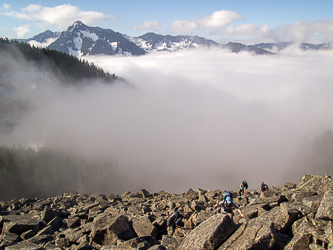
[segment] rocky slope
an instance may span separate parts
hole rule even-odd
[[[245,218],[241,218],[236,212],[233,220],[226,214],[215,213],[214,206],[222,191],[218,190],[203,190],[199,188],[195,191],[191,189],[182,194],[173,194],[162,191],[151,194],[143,189],[138,193],[128,192],[121,195],[114,194],[106,195],[67,194],[42,200],[38,199],[24,199],[0,202],[0,223],[2,232],[0,236],[0,249],[74,249],[100,249],[104,250],[113,249],[218,249],[333,249],[333,179],[329,176],[304,175],[301,179],[299,184],[287,183],[278,189],[273,187],[262,193],[258,190],[248,192],[245,196],[233,198],[235,202],[240,206]],[[176,231],[172,237],[168,237],[166,232],[165,218],[174,207],[178,207],[181,211],[190,213],[190,217],[185,222],[184,228]]]

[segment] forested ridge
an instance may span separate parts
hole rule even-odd
[[[110,159],[102,159],[98,158],[91,160],[45,147],[42,147],[37,150],[33,148],[10,146],[0,146],[0,200],[5,200],[18,199],[24,197],[35,198],[33,197],[44,198],[70,192],[93,193],[100,193],[110,188],[110,184],[120,177],[117,174],[117,164]]]
[[[44,48],[39,48],[30,45],[24,42],[11,41],[6,38],[0,38],[0,52],[4,52],[10,54],[15,60],[20,60],[22,53],[26,61],[36,63],[37,66],[47,71],[50,71],[57,79],[66,84],[69,83],[77,83],[85,79],[90,80],[98,79],[108,83],[112,83],[116,80],[126,81],[124,79],[105,71],[101,68],[87,61],[79,59],[71,55],[61,52]]]
[[[6,145],[0,145],[0,200],[18,199],[24,197],[37,198],[43,198],[67,192],[100,193],[110,187],[110,183],[118,178],[116,165],[111,159],[99,158],[93,159],[72,154],[66,151],[44,146],[39,148],[25,147],[14,145],[10,146]],[[93,64],[59,51],[35,47],[23,42],[11,41],[7,39],[0,38],[0,86],[5,93],[0,92],[0,118],[2,123],[0,127],[0,138],[6,136],[11,137],[9,129],[13,129],[17,122],[19,115],[15,112],[18,110],[23,112],[29,108],[29,103],[12,97],[10,93],[18,91],[15,85],[16,81],[26,82],[32,81],[27,77],[19,78],[11,77],[19,73],[18,70],[23,69],[23,73],[26,73],[24,66],[26,65],[38,72],[48,72],[47,76],[53,79],[42,78],[41,81],[48,81],[52,84],[58,81],[65,85],[76,85],[98,83],[112,84],[118,81],[127,82],[123,79],[107,72]],[[14,121],[6,119],[9,115]]]

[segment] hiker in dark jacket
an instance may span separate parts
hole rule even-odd
[[[171,236],[175,233],[176,229],[182,230],[181,229],[182,226],[183,228],[184,224],[183,219],[186,219],[190,216],[186,213],[182,214],[177,210],[176,210],[170,214],[167,218],[167,227],[168,235]]]
[[[268,185],[263,182],[261,184],[261,190],[262,192],[267,191],[268,191]]]

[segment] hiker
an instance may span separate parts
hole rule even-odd
[[[243,195],[241,194],[243,193],[245,197],[246,190],[248,187],[248,185],[246,181],[247,180],[243,181],[240,185],[239,196]]]
[[[230,192],[228,191],[224,191],[222,200],[221,201],[217,201],[217,203],[214,207],[214,208],[219,207],[221,207],[221,213],[228,213],[232,220],[233,218],[234,213],[233,211],[233,207],[239,212],[242,217],[246,217],[245,216],[241,211],[237,205],[233,202],[231,198],[232,196]]]
[[[170,237],[175,233],[176,229],[183,230],[180,228],[184,226],[184,224],[183,219],[188,219],[189,217],[188,213],[184,213],[182,214],[176,209],[170,213],[166,219],[167,223],[167,226],[168,236],[171,236]]]
[[[261,184],[261,192],[268,191],[268,185],[263,182]]]

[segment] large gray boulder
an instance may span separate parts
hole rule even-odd
[[[236,226],[232,219],[227,215],[215,214],[203,222],[197,227],[190,232],[187,236],[180,244],[177,249],[180,250],[211,250],[215,249],[225,240],[231,235],[236,228]]]
[[[124,240],[128,240],[137,237],[129,222],[127,216],[121,215],[119,216],[112,216],[100,219],[93,223],[91,231],[89,235],[91,242],[94,242],[100,245],[115,245],[118,239]]]
[[[157,238],[158,236],[158,230],[152,223],[147,215],[143,215],[145,216],[138,217],[133,219],[133,228],[136,233],[139,236],[137,237],[146,236],[152,236]]]
[[[37,232],[43,227],[43,224],[41,220],[36,220],[38,219],[31,218],[25,215],[4,215],[3,218],[3,224],[2,233],[7,232],[16,233],[14,234],[20,235],[26,231],[30,230],[31,229]]]
[[[326,192],[325,193],[317,211],[315,219],[333,220],[333,190],[330,190]]]
[[[329,190],[332,190],[333,188],[333,179],[328,176],[322,177],[323,176],[313,175],[306,175],[302,177],[300,182],[297,188],[299,190],[304,190],[310,192],[317,192],[318,194],[322,194]]]
[[[314,195],[312,196],[306,197],[302,200],[302,204],[307,206],[314,210],[315,211],[317,210],[320,204],[323,197],[323,195]]]
[[[273,221],[269,221],[264,218],[257,217],[259,218],[252,219],[244,223],[229,237],[227,241],[223,243],[221,247],[217,250],[222,250],[226,249],[230,250],[237,249],[247,250],[258,249],[263,249],[267,250],[271,249],[275,246],[276,238],[276,230]]]
[[[264,218],[268,221],[272,221],[274,223],[274,227],[282,233],[288,233],[289,229],[291,232],[291,227],[294,222],[299,218],[299,214],[300,214],[298,210],[291,208],[276,207],[271,210],[265,213],[259,217]]]

